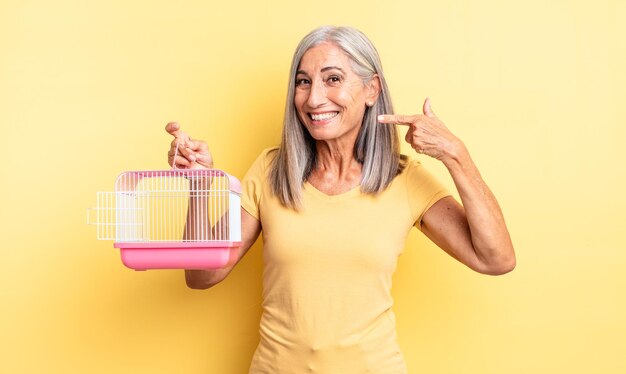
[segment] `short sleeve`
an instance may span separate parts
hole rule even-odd
[[[450,195],[449,191],[417,160],[412,160],[408,162],[406,173],[408,198],[411,210],[414,220],[414,226],[421,231],[421,225],[423,216],[429,208],[442,198]]]
[[[242,189],[241,204],[243,209],[258,220],[260,220],[260,205],[264,190],[267,185],[267,171],[269,163],[268,154],[276,148],[271,148],[263,151],[253,163],[242,180]]]

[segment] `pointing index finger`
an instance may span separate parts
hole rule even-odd
[[[416,116],[401,115],[389,114],[384,115],[378,115],[377,119],[379,123],[390,124],[394,124],[406,126],[411,126],[416,120]]]

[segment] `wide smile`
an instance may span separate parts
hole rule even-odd
[[[334,112],[316,113],[308,113],[308,117],[311,119],[313,124],[316,125],[322,125],[328,123],[340,113],[337,111],[332,111]]]

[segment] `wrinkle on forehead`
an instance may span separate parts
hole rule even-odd
[[[353,70],[353,62],[349,56],[338,46],[334,43],[330,42],[324,42],[308,49],[302,57],[296,74],[304,74],[310,77],[316,76],[319,73],[323,73],[334,68],[341,70],[344,74],[344,85],[357,86],[364,86],[363,79]]]
[[[335,44],[330,42],[324,42],[307,50],[301,58],[298,70],[310,74],[313,72],[320,72],[326,68],[335,66],[340,68],[344,71],[354,73],[352,66],[352,62],[349,56],[339,47]]]

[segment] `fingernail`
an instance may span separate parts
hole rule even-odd
[[[377,117],[378,121],[380,121],[384,120],[384,115],[380,115]]]

